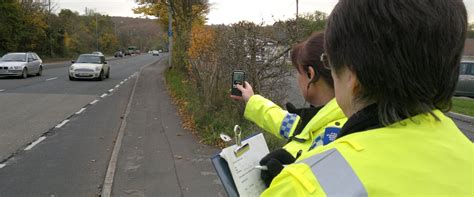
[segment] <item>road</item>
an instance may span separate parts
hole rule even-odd
[[[65,63],[60,67],[55,67],[50,70],[46,64],[44,74],[39,77],[31,77],[26,79],[12,78],[0,78],[0,90],[2,90],[0,97],[1,106],[0,123],[2,132],[0,134],[0,161],[5,160],[14,151],[36,139],[89,103],[108,91],[112,89],[124,79],[136,72],[143,65],[153,62],[156,58],[143,56],[138,58],[129,58],[118,61],[114,60],[110,61],[112,77],[102,82],[92,81],[69,81],[67,76],[69,63]]]
[[[67,74],[69,62],[46,65],[42,76],[24,79],[8,78],[0,78],[0,161],[0,196],[102,196],[106,193],[116,196],[152,196],[163,194],[170,196],[205,196],[210,192],[218,196],[223,196],[222,187],[208,159],[217,149],[199,144],[199,140],[189,132],[182,129],[180,120],[168,96],[163,80],[163,72],[166,67],[167,56],[142,55],[128,58],[108,60],[111,67],[111,78],[103,81],[69,81]]]

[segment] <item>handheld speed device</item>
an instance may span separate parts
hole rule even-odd
[[[237,89],[236,85],[239,84],[245,86],[245,82],[244,84],[245,78],[245,72],[240,70],[235,70],[237,71],[233,71],[232,78],[232,84],[231,95],[240,96],[242,96],[242,92],[241,91]]]

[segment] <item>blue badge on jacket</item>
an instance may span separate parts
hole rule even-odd
[[[339,133],[340,129],[341,128],[335,127],[329,127],[325,129],[323,140],[323,145],[326,145],[330,143],[336,139]]]
[[[337,137],[340,131],[340,128],[336,127],[330,127],[326,128],[324,133],[317,137],[313,142],[309,149],[310,150],[311,150],[318,146],[322,145],[326,145],[337,139]]]

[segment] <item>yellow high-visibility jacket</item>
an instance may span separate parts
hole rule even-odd
[[[285,167],[282,171],[272,182],[269,188],[260,195],[263,196],[384,196],[474,196],[474,144],[466,138],[451,120],[438,110],[431,111],[438,117],[439,121],[428,114],[421,114],[386,127],[354,133],[342,137],[327,145],[318,147],[302,156],[296,163]]]
[[[311,119],[301,132],[300,134],[293,136],[299,140],[292,140],[283,147],[286,150],[295,157],[299,151],[305,152],[317,146],[329,143],[335,139],[340,129],[347,120],[347,119],[338,105],[335,99],[332,99]],[[257,124],[258,126],[280,138],[289,139],[293,134],[300,119],[298,115],[287,112],[271,101],[259,95],[255,95],[251,97],[247,103],[244,114],[245,118]]]

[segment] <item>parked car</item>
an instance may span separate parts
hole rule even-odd
[[[91,53],[94,54],[101,56],[104,56],[102,52],[97,51],[95,51],[93,52]]]
[[[460,67],[460,71],[459,80],[455,91],[455,95],[457,96],[461,96],[474,97],[474,59],[463,59],[461,62]]]
[[[153,56],[159,56],[159,51],[155,50],[153,50],[152,53]]]
[[[0,76],[18,76],[23,78],[27,78],[29,74],[30,75],[35,75],[40,76],[43,70],[43,66],[41,58],[35,53],[31,52],[17,52],[13,53],[9,53],[3,56],[0,60]]]
[[[100,81],[106,78],[110,78],[110,67],[104,57],[99,55],[93,54],[83,54],[78,57],[77,61],[72,60],[72,64],[69,69],[69,78],[71,81],[77,79],[95,79]]]
[[[122,51],[117,51],[116,53],[115,51],[114,57],[117,57],[115,58],[120,57],[120,58],[124,57],[124,53],[123,55]]]

